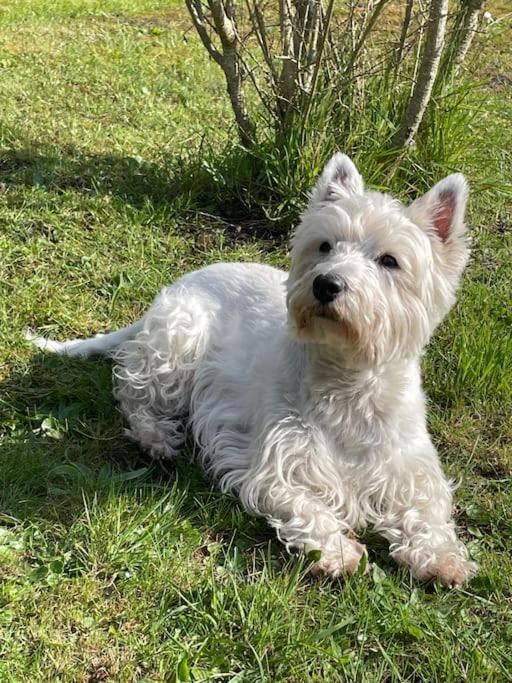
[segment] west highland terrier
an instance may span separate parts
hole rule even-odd
[[[456,533],[452,515],[452,493],[427,430],[425,397],[421,385],[419,359],[434,330],[454,303],[456,290],[468,257],[464,213],[468,191],[463,175],[452,174],[407,207],[387,195],[364,189],[362,178],[349,158],[338,153],[327,163],[293,238],[290,273],[259,264],[216,264],[188,274],[161,292],[142,319],[124,329],[88,340],[51,341],[35,337],[38,347],[71,356],[108,355],[114,358],[114,391],[129,425],[129,435],[155,458],[171,458],[180,450],[188,425],[199,447],[202,463],[224,491],[236,492],[246,510],[265,517],[289,549],[321,552],[312,569],[332,577],[354,573],[367,549],[354,538],[354,532],[370,525],[390,542],[390,555],[420,579],[438,577],[445,586],[463,585],[477,569]]]

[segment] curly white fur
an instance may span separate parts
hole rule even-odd
[[[458,280],[468,257],[463,217],[468,188],[462,175],[451,175],[407,208],[386,195],[364,190],[360,175],[348,158],[337,153],[325,168],[294,236],[290,274],[258,264],[218,264],[190,274],[161,292],[142,320],[123,330],[90,340],[62,342],[34,339],[41,348],[72,355],[108,354],[114,356],[114,391],[129,424],[129,434],[155,457],[171,457],[180,449],[188,423],[198,445],[202,462],[223,490],[237,493],[247,510],[266,517],[287,547],[322,551],[316,569],[333,576],[354,571],[366,550],[351,534],[370,525],[389,540],[391,555],[421,579],[437,576],[448,586],[464,583],[476,569],[458,538],[451,517],[451,488],[442,471],[427,429],[419,363],[420,354],[435,328],[453,304]],[[346,289],[327,305],[316,301],[312,283],[319,274],[342,279]],[[384,253],[394,256],[399,267],[387,269],[379,259]]]

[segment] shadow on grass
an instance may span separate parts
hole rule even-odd
[[[35,352],[29,367],[0,384],[0,429],[4,437],[0,446],[0,516],[24,523],[47,521],[70,528],[78,516],[83,514],[83,492],[100,499],[115,490],[136,492],[138,496],[165,496],[173,490],[179,503],[180,512],[189,524],[203,534],[212,535],[225,546],[244,553],[250,547],[265,546],[274,539],[274,534],[264,521],[246,515],[235,499],[216,490],[204,476],[199,465],[192,462],[193,445],[189,443],[176,461],[154,462],[125,436],[123,419],[112,397],[110,362],[102,360],[83,360],[47,355]],[[276,547],[276,554],[282,555],[282,549]]]
[[[269,221],[256,198],[261,188],[257,188],[257,158],[235,147],[225,158],[215,160],[215,170],[207,159],[202,158],[200,152],[191,159],[171,158],[159,164],[136,157],[111,154],[87,154],[68,145],[61,148],[46,149],[37,143],[29,143],[22,149],[0,149],[0,183],[8,187],[40,188],[56,194],[73,190],[87,197],[109,195],[136,209],[143,209],[149,203],[153,209],[180,213],[197,211],[222,222],[229,237],[249,241],[262,238],[276,240],[286,237],[286,232],[279,224]]]
[[[110,363],[102,360],[79,360],[35,353],[28,368],[0,385],[0,422],[6,435],[0,448],[0,505],[2,517],[24,524],[56,524],[69,530],[84,511],[84,494],[101,502],[114,492],[136,494],[142,504],[145,497],[164,497],[172,493],[179,502],[180,519],[201,535],[221,544],[227,557],[241,558],[259,548],[278,569],[290,562],[286,552],[264,520],[247,515],[235,498],[221,493],[206,479],[199,466],[191,461],[193,445],[189,443],[176,461],[154,462],[123,434],[123,421],[112,396]],[[374,534],[367,534],[365,540],[369,541],[370,560],[396,573],[397,569],[389,557],[386,543]],[[206,545],[197,552],[208,552]]]

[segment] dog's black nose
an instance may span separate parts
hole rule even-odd
[[[328,275],[318,275],[313,282],[313,293],[315,297],[320,303],[325,304],[332,302],[345,288],[345,283],[341,278]]]

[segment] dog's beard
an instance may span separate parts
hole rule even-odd
[[[289,321],[294,335],[298,340],[310,343],[325,344],[338,349],[346,361],[357,365],[362,364],[366,365],[380,362],[385,358],[389,332],[381,322],[376,309],[371,307],[370,297],[366,296],[361,299],[344,295],[329,304],[321,304],[314,299],[309,285],[305,287],[302,281],[289,289],[288,300]]]
[[[357,321],[356,325],[336,307],[330,306],[319,306],[315,305],[307,307],[303,306],[297,308],[294,312],[290,311],[291,325],[294,335],[298,340],[309,343],[323,344],[337,349],[349,365],[360,366],[374,365],[382,361],[385,353],[385,346],[382,339],[376,339],[372,337],[372,330],[377,326],[368,321]]]
[[[355,341],[355,331],[345,316],[341,314],[332,304],[324,305],[314,304],[309,306],[300,306],[295,315],[298,333],[301,336],[315,335],[315,331],[334,334],[337,340],[342,339],[351,340]]]
[[[351,350],[356,351],[359,345],[359,331],[351,322],[348,312],[340,305],[331,304],[323,305],[312,301],[302,302],[296,297],[291,297],[289,303],[289,312],[292,325],[296,337],[302,341],[306,341],[340,346],[346,351]]]
[[[356,366],[366,366],[417,355],[428,339],[430,332],[429,321],[422,304],[417,300],[411,298],[405,302],[396,297],[388,300],[369,286],[359,291],[341,295],[329,304],[323,305],[316,301],[311,292],[311,287],[293,286],[289,289],[288,300],[289,321],[292,332],[297,339],[304,342],[328,345],[338,350],[348,364]]]

